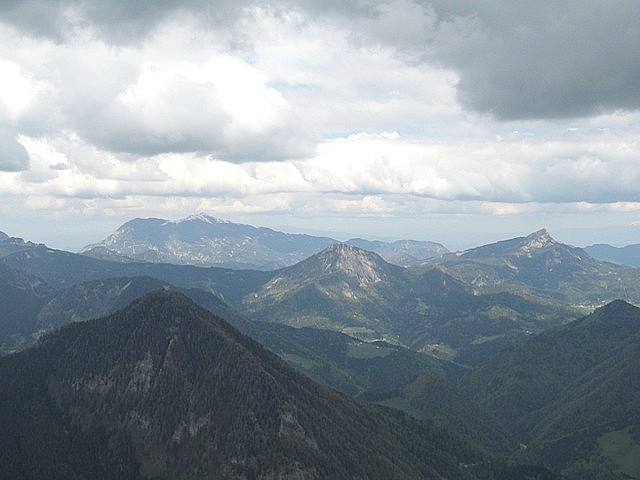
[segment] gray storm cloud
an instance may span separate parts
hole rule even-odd
[[[413,54],[455,69],[459,73],[458,98],[466,108],[490,114],[501,120],[582,117],[618,110],[637,110],[640,106],[640,56],[633,53],[640,44],[640,3],[633,1],[554,1],[516,2],[509,0],[497,0],[489,2],[438,1],[421,2],[425,21],[424,29],[415,36],[415,42],[409,45],[403,36],[401,47],[413,49]],[[378,9],[380,20],[384,20],[385,9]],[[409,3],[415,8],[414,2],[396,2],[399,6]],[[395,39],[387,37],[382,40],[393,43]]]
[[[18,142],[15,137],[15,133],[0,128],[0,171],[12,172],[26,170],[29,166],[29,157],[28,153],[22,144]]]
[[[47,37],[62,42],[68,40],[80,30],[90,28],[100,37],[114,44],[136,43],[145,38],[156,25],[170,15],[185,11],[197,12],[210,23],[225,24],[233,20],[247,2],[240,0],[231,2],[222,0],[182,0],[177,2],[169,0],[140,0],[136,1],[120,0],[5,0],[0,11],[0,19],[13,25],[31,35]]]

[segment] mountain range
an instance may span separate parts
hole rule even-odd
[[[575,304],[542,297],[540,288],[522,288],[522,282],[505,278],[498,287],[482,288],[476,283],[466,283],[458,268],[458,256],[441,256],[437,262],[416,268],[406,268],[388,263],[378,255],[347,244],[335,244],[295,265],[271,272],[153,263],[108,261],[51,249],[41,244],[1,257],[0,262],[39,277],[54,288],[66,288],[78,283],[112,278],[146,276],[183,288],[199,288],[215,294],[232,307],[251,318],[290,325],[332,329],[367,340],[383,340],[474,366],[501,349],[525,339],[531,335],[576,318],[582,312]],[[639,288],[632,282],[640,277],[640,271],[594,260],[585,253],[582,259],[577,259],[573,280],[582,289],[593,284],[593,271],[608,272],[623,268],[626,278],[616,284],[632,293]],[[547,252],[532,250],[523,268],[545,268]],[[504,253],[492,246],[494,262],[510,262],[510,248]],[[602,283],[597,283],[595,293],[598,298],[615,297]],[[473,268],[490,268],[476,260]],[[511,245],[530,240],[517,239],[506,244]],[[572,249],[554,241],[558,249]],[[559,282],[566,281],[558,268]],[[546,277],[553,278],[554,272],[549,272]],[[463,263],[467,268],[472,261]]]
[[[472,447],[561,472],[568,480],[640,478],[640,423],[635,408],[639,400],[640,310],[616,298],[636,299],[640,270],[594,259],[585,250],[561,244],[543,230],[530,235],[420,261],[406,268],[353,244],[331,244],[296,264],[270,271],[145,262],[108,255],[97,258],[58,250],[2,234],[0,240],[0,354],[35,347],[0,359],[0,388],[10,393],[0,403],[5,416],[0,427],[0,474],[26,478],[151,477],[175,478],[189,466],[222,478],[358,478],[345,468],[355,468],[363,478],[381,478],[359,463],[351,465],[334,452],[305,450],[310,438],[293,425],[293,440],[286,444],[264,425],[281,425],[277,420],[253,421],[257,411],[229,413],[239,420],[224,431],[240,445],[257,436],[255,455],[242,458],[199,432],[208,426],[190,398],[208,398],[224,418],[231,418],[213,392],[220,392],[219,383],[193,382],[217,362],[203,352],[224,341],[207,331],[212,311],[217,327],[252,342],[233,328],[261,343],[297,370],[358,399],[355,404],[325,403],[320,417],[310,411],[319,406],[302,399],[310,424],[293,417],[306,433],[315,422],[342,423],[345,410],[369,420],[350,424],[346,452],[381,457],[376,471],[400,478],[557,478],[542,467],[507,466]],[[442,457],[441,445],[417,464],[405,444],[382,430],[393,428],[431,452],[436,441],[461,449],[463,456]],[[237,373],[224,371],[242,391],[257,402],[269,381],[257,374],[243,383]],[[267,378],[287,378],[275,391],[305,392],[312,381],[298,374],[276,373],[268,368]],[[204,466],[172,439],[176,433],[194,453],[217,445],[216,459]],[[396,446],[391,456],[405,459],[408,470],[396,469],[375,448],[389,448],[389,441]],[[131,388],[148,380],[154,385],[153,397],[133,395]],[[368,434],[375,445],[363,443],[362,450],[351,449],[352,439]],[[245,365],[235,346],[223,354],[236,358],[224,368]],[[362,433],[355,424],[381,421],[384,426]],[[158,397],[173,405],[173,417],[152,402]],[[222,399],[244,406],[228,384]],[[406,412],[411,417],[364,404],[363,399]],[[188,319],[169,325],[160,319],[167,317]],[[180,376],[172,369],[174,353],[179,360]],[[328,420],[321,415],[333,416],[336,405],[340,420]],[[296,404],[294,398],[284,395],[284,405]],[[71,340],[67,332],[86,332]],[[146,370],[148,353],[155,369]],[[161,340],[161,331],[176,334]],[[269,412],[284,412],[272,403]],[[348,398],[334,392],[326,398]],[[97,358],[87,360],[90,349]],[[153,417],[156,408],[164,418]],[[584,314],[605,303],[591,315]]]
[[[621,247],[616,247],[606,244],[597,244],[585,247],[585,251],[595,258],[606,261],[636,267],[640,267],[640,244],[634,244]]]
[[[153,218],[131,220],[120,227],[111,235],[99,243],[86,246],[80,253],[99,258],[153,262],[266,270],[272,270],[294,264],[316,253],[330,245],[339,242],[331,238],[279,232],[268,228],[234,223],[203,214],[199,214],[175,221]],[[379,253],[391,261],[396,261],[403,265],[417,263],[421,260],[447,252],[446,248],[435,242],[406,240],[393,242],[370,241],[361,239],[354,239],[347,242]]]
[[[625,266],[594,259],[583,249],[566,245],[555,240],[544,228],[525,237],[520,237],[445,255],[425,261],[426,266],[439,266],[455,277],[473,286],[480,291],[486,292],[507,290],[527,295],[552,299],[566,304],[581,305],[593,308],[618,298],[640,303],[640,270]]]
[[[127,306],[135,299],[161,288],[180,292],[211,312],[233,324],[237,328],[278,354],[302,371],[337,389],[353,395],[368,394],[391,390],[403,384],[419,373],[426,371],[457,378],[464,373],[464,369],[423,354],[395,345],[380,343],[370,344],[341,333],[311,328],[298,329],[270,322],[258,322],[247,319],[216,296],[201,289],[182,289],[150,277],[124,277],[84,282],[54,292],[41,282],[36,292],[18,283],[13,290],[5,288],[6,298],[0,298],[0,306],[6,312],[18,312],[13,316],[7,315],[0,324],[0,353],[8,353],[28,347],[44,334],[74,322],[86,321],[111,314]],[[17,273],[0,265],[0,281],[6,285],[12,277],[2,273],[2,268]]]
[[[0,466],[2,478],[161,478],[172,479],[201,478],[314,478],[395,479],[428,478],[491,479],[526,478],[519,469],[492,462],[480,451],[430,423],[420,423],[395,410],[358,402],[309,380],[219,318],[179,294],[161,290],[141,298],[121,312],[102,319],[72,324],[43,338],[38,347],[0,359]]]
[[[259,320],[276,322],[298,327],[305,326],[328,328],[369,340],[380,339],[464,363],[475,364],[495,352],[534,333],[575,318],[575,311],[558,303],[537,301],[509,293],[478,294],[471,288],[439,268],[407,269],[390,264],[377,255],[346,244],[335,244],[298,264],[277,271],[272,278],[257,290],[244,297],[240,310],[250,317]]]

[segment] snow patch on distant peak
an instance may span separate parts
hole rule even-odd
[[[199,221],[210,224],[231,223],[230,221],[217,218],[206,214],[201,212],[202,213],[193,214],[181,219],[165,222],[171,224],[177,224],[194,221]]]

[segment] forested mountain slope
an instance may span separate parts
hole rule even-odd
[[[198,477],[233,478],[354,478],[388,479],[433,478],[513,478],[497,464],[490,468],[480,453],[442,430],[426,424],[418,424],[401,413],[360,403],[307,379],[223,321],[179,294],[162,290],[146,296],[119,313],[100,320],[72,324],[51,335],[39,347],[0,359],[0,387],[5,394],[0,397],[0,475],[6,478],[189,478]]]

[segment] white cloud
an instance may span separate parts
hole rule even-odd
[[[0,120],[3,116],[8,123],[15,123],[24,112],[36,101],[37,97],[43,94],[48,88],[47,82],[34,80],[34,75],[23,72],[21,66],[14,62],[0,59]]]

